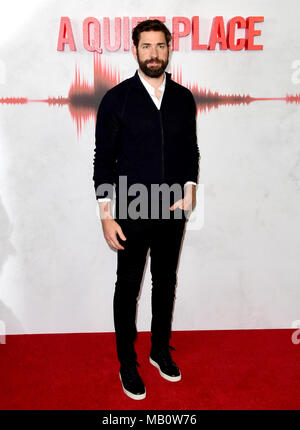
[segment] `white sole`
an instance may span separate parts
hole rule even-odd
[[[158,368],[160,375],[165,379],[171,382],[176,382],[181,380],[181,375],[172,377],[162,372],[159,365],[154,360],[149,357],[149,360],[151,364]]]
[[[145,398],[146,396],[146,390],[145,388],[145,393],[137,395],[130,392],[124,388],[120,372],[119,375],[122,385],[123,390],[126,395],[135,400],[141,400]]]

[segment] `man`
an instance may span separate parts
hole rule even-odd
[[[117,251],[117,277],[113,302],[117,353],[120,364],[119,374],[124,392],[133,399],[143,399],[146,395],[146,389],[137,369],[137,356],[133,345],[137,334],[135,322],[136,316],[136,306],[148,250],[150,248],[152,287],[152,311],[150,363],[157,367],[161,376],[170,382],[181,380],[180,370],[171,358],[169,341],[171,334],[171,322],[177,277],[176,272],[181,242],[188,213],[194,208],[200,156],[197,143],[196,128],[196,105],[191,91],[172,80],[170,73],[165,72],[169,59],[171,35],[166,26],[159,20],[146,20],[135,26],[132,35],[133,42],[132,51],[140,67],[133,76],[112,88],[103,96],[98,110],[95,135],[96,141],[93,178],[100,211],[103,232],[108,245]],[[116,192],[116,220],[111,213],[111,202],[114,185]],[[145,209],[142,216],[137,216],[137,206],[134,200],[139,198],[139,207]],[[158,200],[152,188],[155,184],[161,186]],[[140,193],[138,197],[128,190],[138,187]],[[161,190],[165,187],[172,191],[166,196]],[[178,199],[178,186],[181,192]]]

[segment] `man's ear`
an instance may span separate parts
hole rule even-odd
[[[133,44],[132,43],[131,50],[135,58],[137,58],[137,55],[136,46]]]
[[[169,59],[169,64],[172,58],[173,53],[171,43],[171,41],[169,45],[168,55]]]

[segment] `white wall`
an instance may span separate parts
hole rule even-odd
[[[286,328],[299,318],[299,251],[300,137],[299,105],[276,101],[258,101],[249,105],[226,106],[198,115],[198,140],[202,158],[200,181],[204,187],[204,226],[200,229],[187,229],[180,258],[173,330],[264,328]],[[113,331],[112,301],[116,276],[116,253],[108,247],[103,237],[100,221],[96,215],[96,205],[92,180],[92,163],[94,147],[94,121],[84,124],[81,136],[77,139],[76,128],[67,106],[52,107],[42,103],[30,103],[23,105],[0,105],[0,320],[4,321],[8,334]],[[10,1],[8,6],[2,6],[0,32],[0,97],[27,97],[31,99],[67,96],[73,78],[76,64],[88,82],[93,83],[93,54],[83,49],[81,35],[82,20],[88,16],[101,17],[166,15],[169,28],[173,16],[200,16],[205,24],[203,32],[208,36],[209,24],[214,16],[223,15],[226,20],[234,16],[263,15],[262,35],[263,51],[222,52],[218,51],[190,51],[187,41],[180,43],[180,52],[173,52],[172,65],[182,66],[183,80],[223,94],[249,94],[255,97],[278,97],[300,93],[300,84],[292,82],[292,63],[299,58],[299,4],[294,0],[287,3],[264,1],[241,2],[237,1],[176,1],[154,0],[146,5],[136,1],[67,1],[37,1]],[[150,330],[151,314],[151,286],[148,260],[138,311],[138,330]],[[70,16],[76,38],[77,52],[56,52],[60,16]],[[137,66],[131,52],[104,53],[109,63],[118,67],[123,79],[134,74]],[[13,11],[20,19],[14,24]],[[199,194],[198,211],[203,203]]]

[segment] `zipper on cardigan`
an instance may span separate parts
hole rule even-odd
[[[161,110],[159,108],[160,123],[161,127],[162,141],[161,146],[161,150],[162,168],[162,182],[165,182],[164,175],[164,137],[162,121]]]

